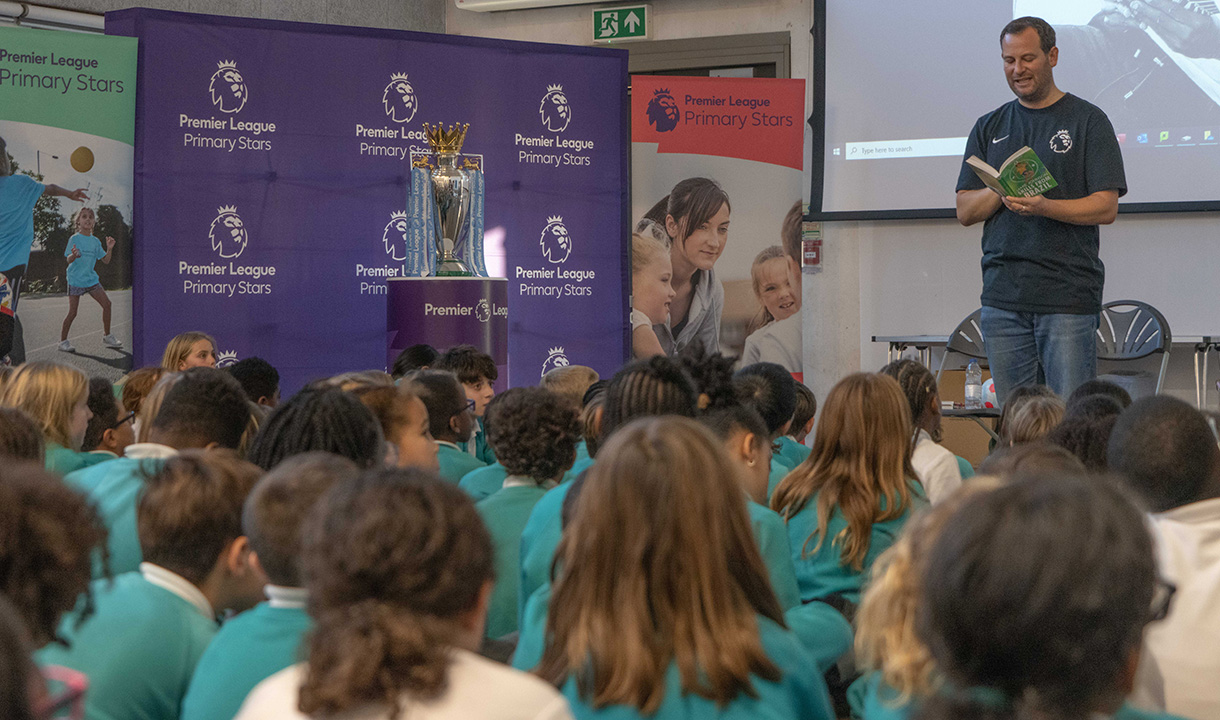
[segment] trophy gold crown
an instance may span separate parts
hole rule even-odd
[[[470,124],[460,124],[456,123],[446,130],[442,123],[433,126],[423,122],[423,127],[430,147],[435,153],[454,154],[460,152],[468,129]]]

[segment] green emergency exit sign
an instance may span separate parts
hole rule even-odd
[[[592,10],[593,30],[593,39],[597,42],[612,42],[635,39],[644,39],[648,37],[649,6],[644,4]]]

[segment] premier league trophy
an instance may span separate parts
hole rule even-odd
[[[405,276],[470,277],[487,277],[483,248],[483,218],[484,190],[483,175],[477,163],[471,158],[462,158],[460,152],[470,124],[454,124],[447,130],[440,124],[433,126],[423,123],[427,140],[438,165],[434,169],[425,154],[413,159],[409,207],[410,223],[407,240],[407,256],[404,269]]]

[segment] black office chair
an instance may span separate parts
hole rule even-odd
[[[1172,341],[1170,326],[1164,316],[1148,303],[1132,300],[1120,300],[1104,304],[1099,317],[1099,326],[1097,334],[1098,377],[1114,380],[1126,387],[1133,397],[1148,393],[1132,392],[1139,379],[1152,377],[1152,373],[1146,370],[1116,370],[1102,374],[1103,364],[1128,363],[1160,354],[1159,370],[1156,374],[1154,395],[1161,392],[1166,374]]]
[[[967,365],[970,359],[977,359],[981,367],[988,368],[986,340],[982,332],[980,323],[981,307],[962,320],[949,337],[936,377],[938,387],[943,373],[947,367],[951,356],[956,355],[966,358],[966,360],[954,365],[955,369]]]

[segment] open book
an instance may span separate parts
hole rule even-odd
[[[1057,186],[1057,182],[1051,175],[1034,151],[1026,145],[1007,158],[997,171],[977,156],[971,156],[965,161],[986,185],[1006,196],[1017,197],[1030,197],[1042,194]]]

